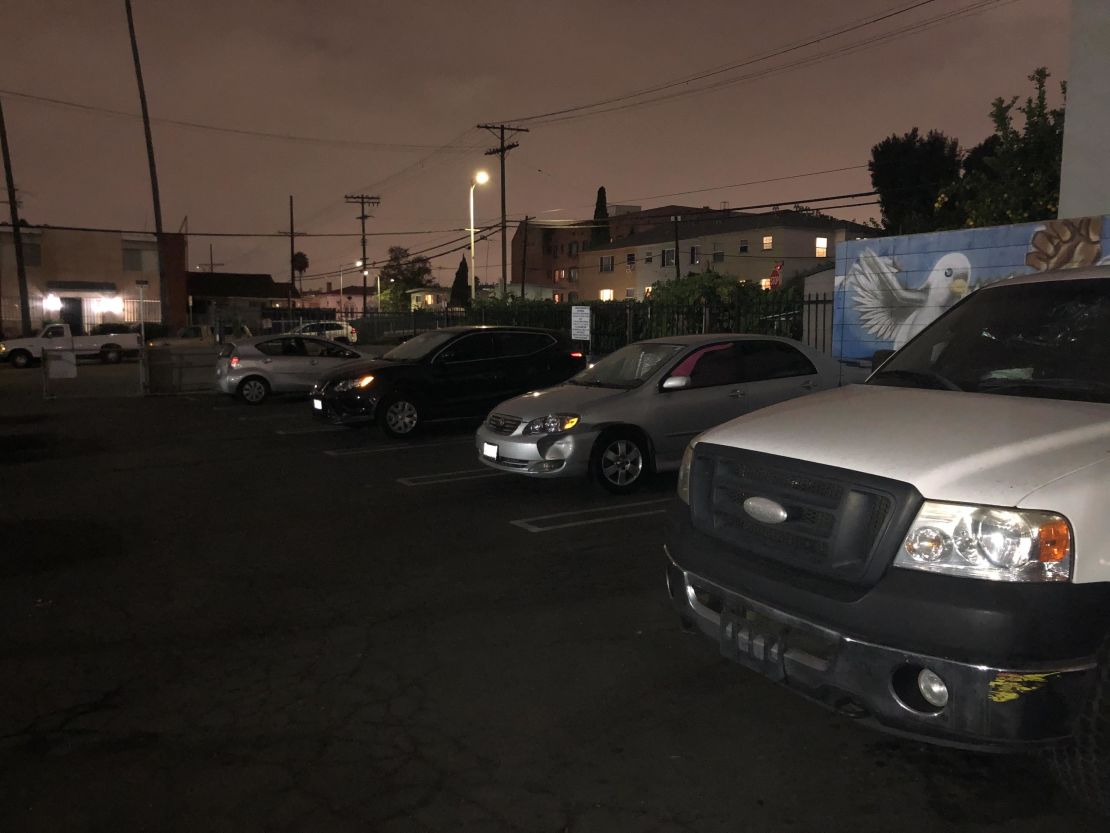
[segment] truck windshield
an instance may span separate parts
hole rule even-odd
[[[1062,280],[991,287],[972,294],[922,332],[870,377],[868,384],[932,388],[1007,395],[1110,403],[1110,282],[1110,278]]]

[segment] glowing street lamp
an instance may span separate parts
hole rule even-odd
[[[478,171],[473,177],[469,192],[470,238],[470,276],[472,300],[476,299],[477,277],[475,259],[475,233],[474,202],[474,191],[476,186],[488,183],[490,175],[485,171]]]

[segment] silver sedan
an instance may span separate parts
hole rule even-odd
[[[534,477],[579,477],[590,474],[609,490],[621,494],[639,488],[648,473],[678,469],[686,444],[700,432],[762,407],[819,390],[838,386],[839,363],[794,340],[771,336],[708,334],[655,339],[631,344],[606,357],[562,385],[512,398],[496,407],[475,434],[478,459],[492,468]]]
[[[225,343],[217,359],[215,385],[223,393],[237,395],[248,404],[259,405],[274,393],[309,392],[319,378],[331,372],[346,361],[370,359],[371,356],[352,347],[323,339],[288,334],[256,337]]]

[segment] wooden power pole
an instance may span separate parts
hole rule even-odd
[[[506,131],[513,133],[528,133],[529,129],[504,125],[478,124],[479,128],[491,131],[499,138],[499,147],[485,151],[487,156],[496,155],[500,157],[501,234],[501,297],[505,298],[507,294],[507,264],[506,191],[505,158],[509,151],[519,146],[519,142],[511,142],[506,145]]]
[[[27,337],[32,336],[31,329],[29,300],[17,197],[4,117],[2,97],[0,99],[0,152],[2,152],[15,252],[22,336]]]

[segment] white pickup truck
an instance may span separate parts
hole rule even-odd
[[[15,368],[25,368],[42,359],[45,351],[72,351],[79,357],[95,357],[106,363],[117,363],[121,361],[125,353],[139,351],[141,339],[137,333],[119,333],[103,335],[74,336],[68,324],[46,325],[36,337],[10,339],[0,342],[0,362],[8,362]]]
[[[712,639],[725,657],[862,722],[920,740],[969,748],[1044,751],[1062,787],[1095,809],[1110,813],[1110,362],[1110,267],[1019,276],[980,288],[955,305],[880,366],[866,382],[761,409],[701,434],[687,448],[666,533],[667,587],[682,622]]]

